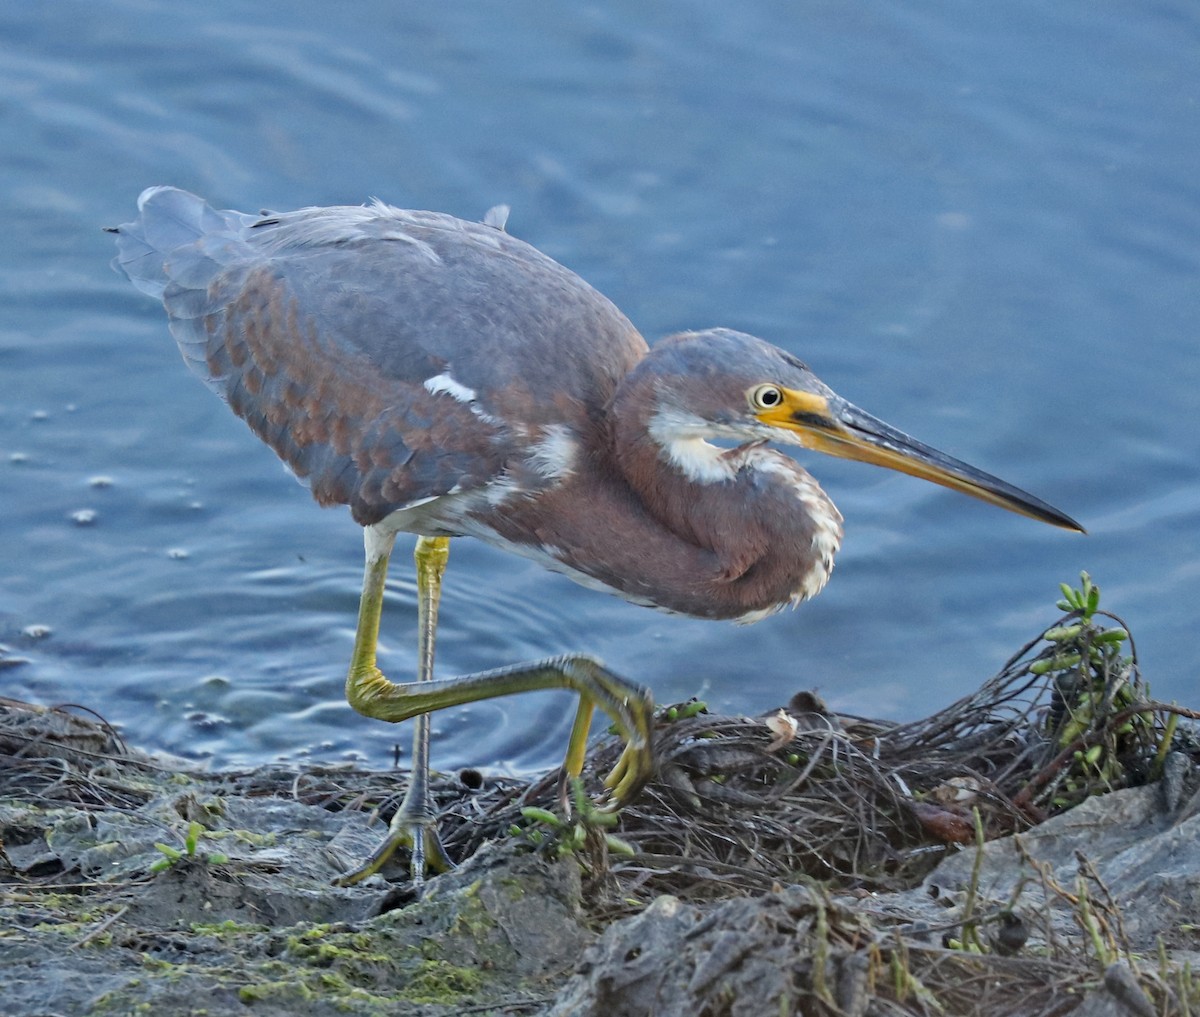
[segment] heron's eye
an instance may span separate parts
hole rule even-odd
[[[783,403],[783,393],[777,386],[770,384],[761,384],[752,389],[748,394],[750,404],[755,409],[762,410],[775,408]]]

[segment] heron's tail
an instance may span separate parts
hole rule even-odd
[[[227,398],[225,378],[212,358],[205,318],[220,313],[229,296],[218,281],[236,290],[239,274],[251,262],[252,252],[244,237],[247,228],[261,217],[230,210],[217,211],[196,195],[173,187],[159,186],[144,190],[138,200],[139,218],[110,230],[115,235],[118,253],[112,264],[117,271],[127,276],[139,291],[162,300],[169,316],[169,327],[190,370],[223,399]]]
[[[174,187],[156,186],[143,191],[138,200],[138,219],[108,230],[115,233],[118,253],[112,264],[114,269],[127,276],[140,291],[161,300],[168,282],[176,281],[186,289],[211,276],[223,260],[218,249],[235,243],[242,228],[257,218],[234,211],[216,211],[198,196]]]

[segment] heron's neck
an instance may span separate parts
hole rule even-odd
[[[827,580],[841,537],[841,515],[813,479],[789,458],[755,443],[728,450],[715,447],[704,439],[702,421],[690,421],[685,415],[643,408],[654,406],[654,400],[617,397],[610,414],[615,462],[646,510],[677,537],[712,552],[717,560],[713,580],[719,583],[753,583],[762,587],[758,604],[746,613],[765,612],[816,595]]]

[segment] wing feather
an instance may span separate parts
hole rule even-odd
[[[647,350],[641,336],[610,302],[562,266],[491,224],[470,223],[439,213],[403,211],[383,205],[313,208],[263,217],[212,209],[198,197],[172,188],[151,188],[139,198],[139,220],[118,228],[116,264],[142,291],[161,297],[185,362],[308,484],[319,503],[348,503],[359,523],[375,523],[395,509],[502,480],[546,425],[565,425],[579,434],[595,428],[619,380]],[[425,382],[445,376],[454,382],[427,388]]]

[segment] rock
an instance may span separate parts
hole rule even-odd
[[[1081,874],[1087,879],[1088,865],[1112,895],[1129,946],[1138,953],[1155,954],[1160,940],[1169,949],[1200,951],[1200,938],[1196,931],[1196,916],[1200,914],[1200,814],[1182,819],[1165,811],[1160,786],[1148,785],[1090,798],[1081,805],[1022,834],[986,843],[978,887],[988,903],[1008,902],[1019,882],[1024,882],[1019,908],[1049,911],[1056,935],[1080,935],[1075,912],[1060,896],[1043,886],[1041,868],[1053,884],[1074,893]],[[924,889],[930,896],[961,897],[969,882],[975,862],[974,849],[965,850],[945,860],[926,880]],[[1104,889],[1090,879],[1088,893],[1103,905]]]

